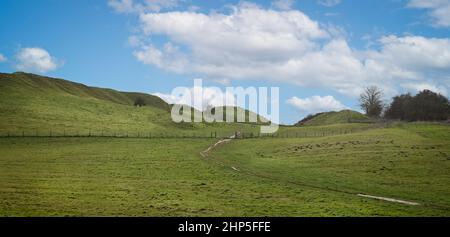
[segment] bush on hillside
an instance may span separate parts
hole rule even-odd
[[[142,107],[140,106],[145,106],[146,104],[143,98],[139,97],[138,97],[135,99],[134,106]]]

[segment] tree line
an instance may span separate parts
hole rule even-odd
[[[375,86],[371,86],[366,88],[360,96],[359,102],[361,107],[367,115],[371,117],[409,121],[442,121],[450,118],[450,104],[448,98],[438,93],[428,90],[424,90],[415,95],[411,95],[410,93],[399,95],[392,98],[392,102],[386,106],[383,102],[383,93],[381,89]]]

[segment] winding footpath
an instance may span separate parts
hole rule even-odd
[[[313,186],[301,183],[293,182],[288,182],[290,183],[303,186],[307,186],[328,191],[331,191],[355,195],[359,197],[372,199],[402,204],[407,205],[416,206],[421,205],[420,203],[416,202],[409,201],[391,198],[370,195],[358,193],[352,193],[345,191],[326,188],[323,187]],[[221,139],[215,143],[211,145],[206,149],[205,150],[200,152],[201,157],[206,158],[208,157],[208,153],[209,153],[215,148],[220,145],[228,143],[237,138],[236,136],[239,136],[239,133],[235,133],[237,134],[231,136],[227,138]],[[258,175],[251,172],[245,172],[246,174],[265,178],[274,179],[274,178]],[[238,168],[234,166],[230,166],[230,168],[236,172],[242,171]]]
[[[200,155],[204,158],[206,158],[207,157],[209,152],[216,147],[222,144],[224,144],[230,142],[231,140],[237,138],[235,137],[239,135],[239,133],[236,133],[236,134],[224,139],[222,139],[215,143],[211,145],[205,150],[200,152]]]

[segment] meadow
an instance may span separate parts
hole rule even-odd
[[[445,125],[413,124],[365,131],[352,134],[311,138],[271,138],[237,139],[217,147],[204,159],[198,154],[218,139],[146,139],[122,138],[0,138],[0,216],[448,216],[450,212],[449,206],[450,160],[449,127]],[[357,193],[385,196],[420,202],[419,207],[358,197]]]
[[[265,136],[259,135],[260,123],[173,123],[170,117],[170,106],[156,96],[91,87],[63,80],[22,73],[0,74],[0,216],[450,216],[450,125],[437,123],[376,123],[372,122],[350,123],[350,119],[365,120],[365,116],[353,111],[322,114],[300,126],[281,126],[276,134]],[[378,196],[416,202],[420,205],[408,205],[363,197],[357,194]],[[239,137],[210,149],[206,155],[201,153],[220,140],[237,133]],[[140,96],[147,106],[137,107],[132,104]]]

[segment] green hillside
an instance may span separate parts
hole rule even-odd
[[[260,125],[245,123],[173,123],[170,116],[170,105],[155,96],[91,87],[63,80],[22,73],[0,74],[0,135],[7,133],[32,135],[39,134],[43,137],[0,137],[0,216],[402,216],[449,216],[450,126],[437,123],[368,123],[372,120],[355,111],[346,111],[316,114],[302,121],[302,126],[281,126],[277,134],[262,137],[257,135]],[[99,132],[129,134],[130,138],[96,137],[65,137],[45,136],[50,133],[67,135],[91,132],[95,135]],[[420,203],[415,206],[363,197],[357,194],[371,195]],[[189,137],[182,139],[142,139],[135,134],[150,134],[156,136],[163,134]],[[219,136],[228,136],[236,131],[242,132],[238,138],[219,143],[217,138],[205,137],[216,131]],[[134,107],[136,97],[144,98],[146,106]]]
[[[110,89],[91,87],[81,84],[61,79],[46,77],[28,73],[18,72],[10,74],[0,73],[0,87],[2,91],[15,90],[24,90],[28,89],[37,90],[37,92],[63,93],[85,98],[90,97],[115,103],[126,105],[133,105],[136,98],[139,97],[143,98],[146,104],[155,107],[163,109],[169,109],[169,105],[159,97],[143,93],[123,92]]]
[[[19,134],[25,133],[29,135],[40,134],[70,134],[74,135],[91,133],[146,134],[152,133],[156,135],[163,133],[180,134],[184,132],[196,132],[208,134],[212,131],[228,133],[238,130],[256,130],[257,127],[246,124],[229,124],[179,123],[172,122],[170,114],[170,106],[160,98],[149,94],[116,91],[111,89],[97,88],[60,79],[45,77],[27,73],[18,72],[11,74],[0,73],[0,123],[0,134],[5,135],[6,133]],[[147,106],[134,107],[136,97],[142,98]]]
[[[224,106],[219,106],[221,107],[217,107],[213,108],[212,112],[214,113],[216,109],[222,109],[223,113],[222,121],[226,121],[227,119],[227,111],[231,109],[234,111],[233,121],[238,122],[239,122],[238,118],[238,114],[245,114],[244,123],[250,123],[254,122],[249,119],[253,117],[257,119],[256,123],[259,124],[263,124],[269,122],[269,120],[249,110],[238,107]]]
[[[358,112],[350,110],[343,110],[335,113],[334,111],[330,112],[318,113],[314,115],[310,115],[305,118],[297,123],[296,126],[312,126],[336,124],[348,123],[357,122],[374,122],[369,117]]]

